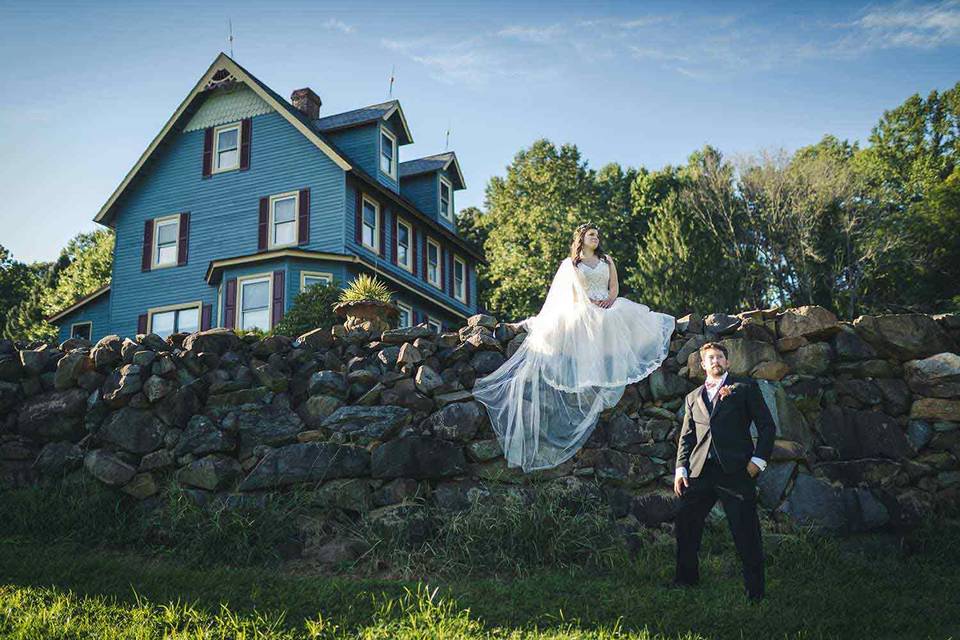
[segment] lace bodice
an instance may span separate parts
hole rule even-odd
[[[601,260],[594,268],[581,261],[576,267],[584,279],[588,296],[592,299],[605,299],[609,294],[609,277],[610,275],[609,266],[606,260]]]

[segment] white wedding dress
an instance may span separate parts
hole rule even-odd
[[[500,368],[475,382],[474,398],[485,405],[509,467],[520,466],[527,472],[556,466],[573,456],[590,436],[600,413],[618,403],[626,385],[641,380],[656,370],[667,356],[675,322],[673,316],[652,311],[645,305],[620,297],[607,309],[590,302],[607,298],[610,269],[605,260],[592,267],[581,261],[575,268],[569,256],[560,264],[540,313],[524,321],[529,333],[518,349]]]

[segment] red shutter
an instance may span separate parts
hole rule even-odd
[[[240,163],[240,170],[248,170],[250,165],[250,148],[252,133],[252,118],[247,118],[242,120],[241,127]]]
[[[212,316],[212,304],[205,304],[202,308],[201,319],[201,323],[200,330],[203,331],[209,330],[211,328]]]
[[[284,314],[284,282],[285,271],[278,270],[273,272],[273,288],[272,311],[272,316],[271,327],[276,326],[281,320]]]
[[[421,276],[424,281],[428,281],[428,248],[427,237],[425,233],[423,234],[422,270]]]
[[[356,195],[356,204],[355,227],[355,242],[359,245],[362,241],[362,194],[358,188]]]
[[[299,190],[299,209],[298,214],[299,218],[298,225],[298,245],[305,245],[309,243],[310,239],[310,188]]]
[[[138,334],[146,334],[147,330],[147,326],[148,318],[147,314],[140,314],[138,317],[138,326],[137,330]]]
[[[464,290],[466,303],[469,307],[470,303],[470,273],[469,266],[465,261],[464,266]]]
[[[235,328],[236,312],[237,286],[237,280],[233,278],[226,281],[226,292],[224,304],[224,324],[225,328],[231,329]]]
[[[269,212],[269,197],[261,197],[259,203],[258,243],[258,251],[265,251],[267,247]]]
[[[412,253],[411,258],[411,269],[413,274],[416,275],[417,270],[418,266],[418,248],[417,244],[418,240],[418,233],[416,229],[412,229],[411,248]]]
[[[399,239],[399,217],[394,214],[393,221],[393,240],[391,244],[391,257],[393,264],[398,264],[398,255],[397,255]]]
[[[141,269],[143,271],[150,271],[152,266],[153,233],[154,229],[154,221],[151,219],[145,221],[144,227],[143,240],[142,260]]]
[[[418,324],[418,313],[416,309],[412,309],[412,315],[411,319],[412,325],[416,326]]]
[[[204,136],[204,146],[202,160],[202,178],[210,178],[212,171],[213,136],[213,128],[211,127],[205,129]]]
[[[185,212],[180,214],[179,223],[178,254],[178,265],[182,266],[187,264],[188,260],[189,235],[190,217],[190,212]]]
[[[388,210],[384,208],[381,208],[379,214],[380,218],[379,223],[379,249],[378,253],[385,258],[387,254],[386,249],[386,231],[385,231],[388,218]]]

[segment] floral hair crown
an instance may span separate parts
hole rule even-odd
[[[596,228],[599,234],[599,229],[597,225],[591,222],[587,222],[578,226],[575,231],[579,233],[587,229],[592,228]]]

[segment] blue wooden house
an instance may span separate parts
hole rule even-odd
[[[394,100],[339,114],[320,116],[321,99],[309,87],[293,91],[289,103],[221,52],[94,218],[115,231],[116,242],[111,283],[49,319],[60,327],[60,339],[81,335],[94,341],[108,334],[130,335],[151,332],[161,335],[217,327],[270,330],[284,315],[300,291],[321,281],[347,285],[359,273],[375,274],[392,289],[401,312],[400,327],[425,322],[439,331],[459,325],[477,309],[475,266],[484,260],[481,252],[457,234],[454,222],[455,192],[466,187],[454,152],[399,162],[399,148],[414,142],[399,102]]]

